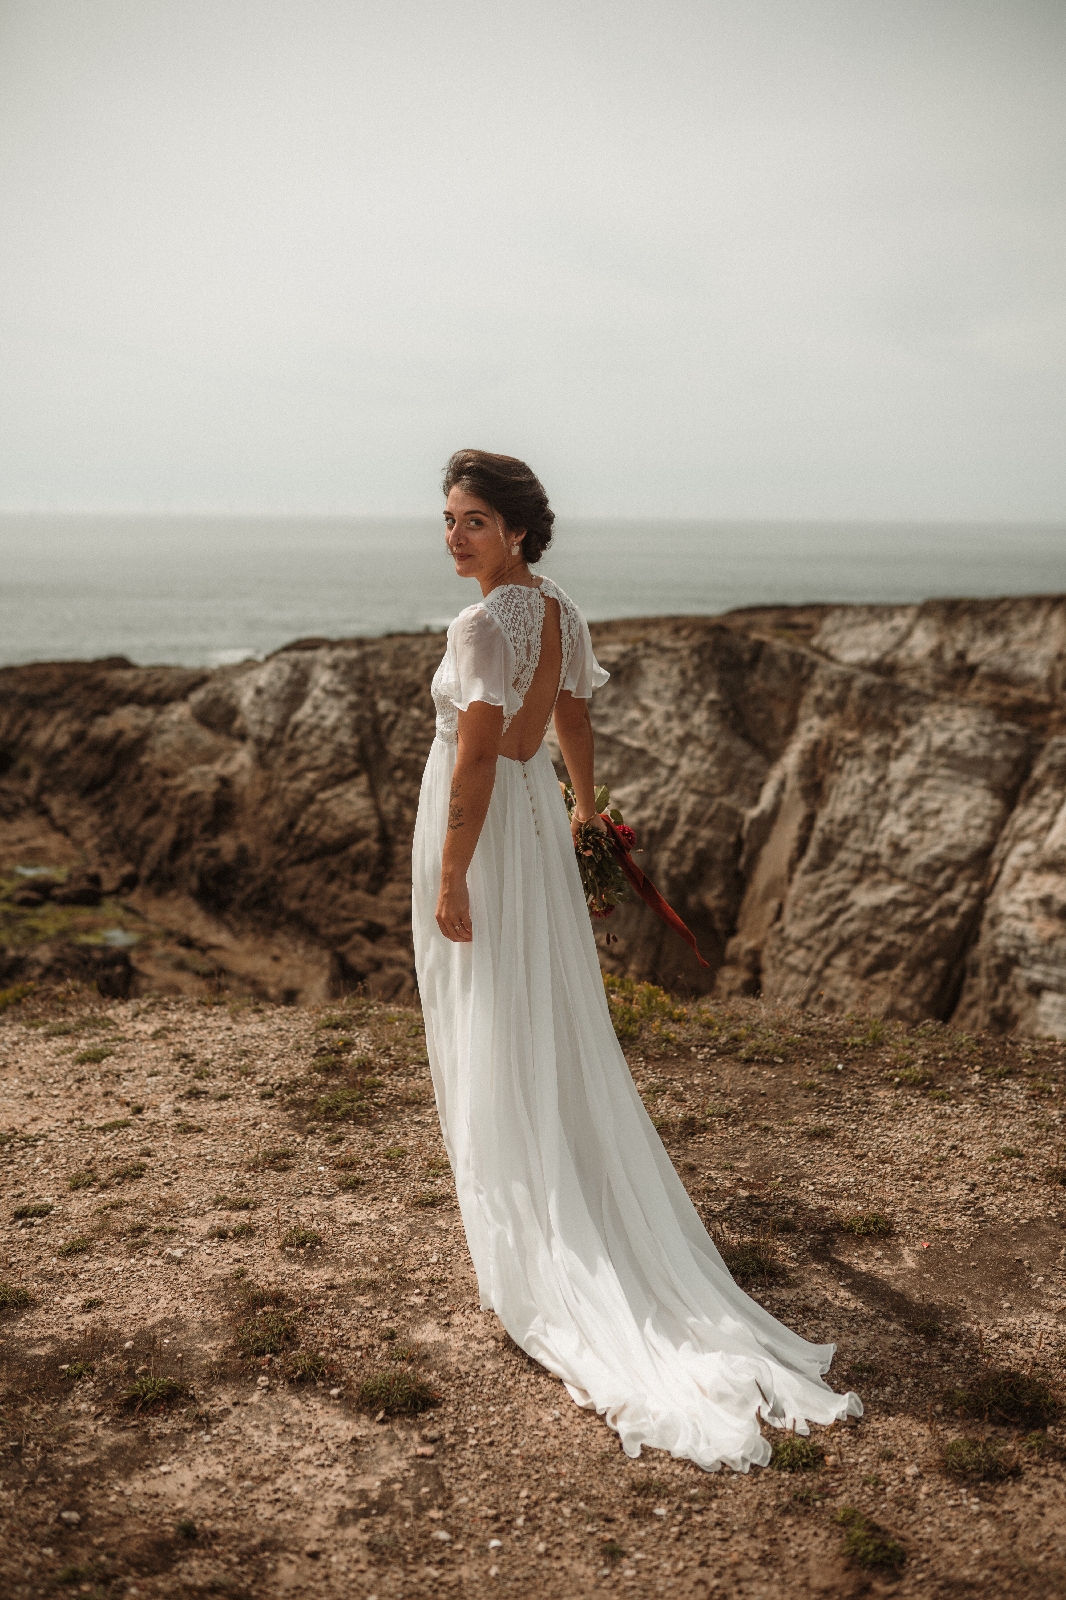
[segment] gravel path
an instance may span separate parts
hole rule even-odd
[[[750,1292],[808,1337],[839,1344],[832,1382],[863,1394],[866,1418],[825,1431],[770,1470],[711,1475],[654,1454],[628,1462],[612,1433],[512,1345],[492,1315],[481,1314],[433,1107],[418,1013],[356,998],[329,1011],[170,999],[109,1003],[78,989],[0,995],[0,1241],[2,1594],[20,1600],[52,1595],[407,1598],[444,1592],[564,1599],[600,1592],[687,1596],[861,1595],[1048,1596],[1066,1593],[1063,1424],[1066,1209],[1062,1045],[965,1037],[932,1023],[909,1031],[865,1018],[817,1018],[744,1001],[685,1008],[648,987],[610,990],[617,1025],[638,1084],[695,1201]]]

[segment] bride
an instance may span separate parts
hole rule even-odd
[[[576,798],[573,826],[595,816],[590,698],[609,676],[594,659],[588,625],[565,592],[532,570],[550,541],[554,516],[534,472],[514,458],[468,449],[453,455],[444,474],[446,541],[458,574],[477,580],[483,596],[454,620],[432,688],[438,721],[421,789],[413,852],[413,922],[416,963],[436,1099],[484,1310],[493,1310],[516,1343],[563,1381],[576,1403],[601,1413],[631,1457],[647,1444],[711,1469],[768,1463],[772,1451],[758,1424],[807,1430],[862,1411],[857,1395],[838,1396],[823,1381],[835,1346],[808,1344],[736,1287],[681,1184],[638,1096],[611,1024],[566,811],[543,736],[552,718]]]

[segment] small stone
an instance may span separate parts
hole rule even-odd
[[[269,1379],[266,1375],[262,1375],[257,1378],[257,1387],[260,1389],[265,1389],[269,1387]]]
[[[322,1555],[321,1547],[314,1544],[310,1544],[304,1547],[304,1553],[308,1558],[317,1559]]]
[[[489,1550],[497,1550],[502,1548],[502,1541],[498,1539],[493,1539],[489,1541],[488,1546]]]
[[[536,1553],[542,1555],[546,1552],[547,1546],[544,1541],[540,1541],[536,1544],[535,1549]]]
[[[71,1511],[64,1511],[59,1514],[61,1520],[71,1526],[76,1526],[80,1524],[81,1520],[81,1516],[77,1512]]]
[[[489,1570],[489,1576],[494,1578],[499,1576],[500,1568],[494,1564]]]
[[[433,1537],[443,1543],[451,1543],[451,1535],[442,1529],[434,1530]]]
[[[123,1348],[127,1350],[133,1348],[134,1340],[129,1340],[124,1343]]]
[[[428,1443],[432,1444],[438,1442],[441,1436],[439,1430],[427,1428],[422,1431],[422,1438]]]
[[[433,1459],[435,1456],[435,1447],[431,1445],[421,1445],[416,1447],[414,1453],[416,1457]]]
[[[330,1397],[334,1399],[339,1398],[343,1392],[342,1387],[334,1387],[329,1392]]]
[[[663,1507],[658,1507],[654,1509],[654,1515],[661,1518],[666,1518],[668,1514],[667,1508]]]

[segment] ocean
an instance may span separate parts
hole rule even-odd
[[[0,664],[122,655],[139,664],[216,665],[264,655],[301,636],[347,637],[440,628],[478,595],[475,585],[456,578],[444,547],[441,523],[431,518],[284,518],[157,516],[63,516],[8,514],[0,516]],[[982,597],[1066,590],[1066,524],[936,524],[600,520],[559,519],[555,544],[539,568],[562,585],[592,621],[636,615],[713,614],[742,606],[812,602],[913,602],[935,597]]]

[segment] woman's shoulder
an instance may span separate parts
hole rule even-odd
[[[562,608],[579,617],[582,615],[580,609],[570,596],[553,580],[543,575],[539,580],[539,585],[543,593],[557,601]]]
[[[448,630],[448,642],[453,646],[460,641],[474,642],[503,631],[491,608],[481,599],[468,606],[455,617]]]

